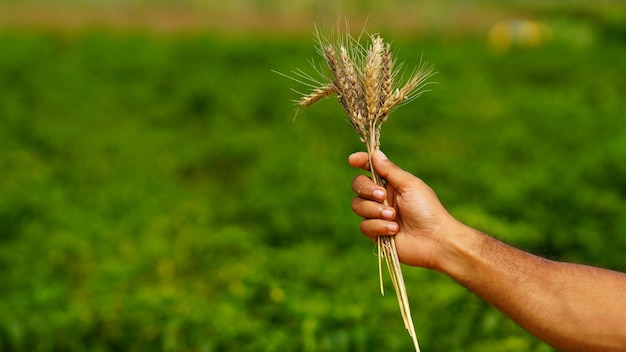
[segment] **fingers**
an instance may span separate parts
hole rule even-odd
[[[396,188],[404,186],[410,183],[415,177],[410,173],[402,169],[389,160],[382,151],[378,150],[373,154],[373,162],[377,172],[384,179],[392,184]],[[350,165],[354,167],[363,169],[370,172],[369,158],[367,152],[357,152],[350,155],[348,159]]]
[[[349,163],[352,167],[359,168],[363,169],[370,172],[368,154],[365,152],[357,152],[352,154],[351,154],[348,159]]]
[[[352,186],[353,191],[360,197],[370,200],[374,200],[379,202],[383,202],[386,198],[387,194],[385,188],[381,186],[377,186],[370,178],[364,175],[358,175],[353,179]]]
[[[396,216],[396,210],[392,207],[386,206],[382,203],[386,198],[386,192],[385,188],[375,185],[370,178],[364,175],[358,175],[353,179],[352,188],[357,195],[352,202],[352,209],[354,213],[364,219],[360,225],[361,230],[365,235],[373,240],[377,237],[395,235],[399,230],[398,224],[393,221]]]
[[[373,219],[394,220],[396,215],[395,209],[374,201],[366,200],[360,197],[355,197],[352,202],[352,208],[355,214],[362,217],[366,219]]]
[[[373,156],[373,160],[374,166],[376,170],[383,179],[387,180],[393,187],[398,188],[402,188],[402,186],[405,186],[415,179],[415,176],[408,172],[402,169],[389,160],[382,151],[377,151]]]
[[[365,219],[360,224],[360,228],[362,233],[374,241],[377,237],[384,236],[392,236],[397,234],[399,228],[397,223],[391,221],[387,221],[378,219]]]
[[[391,236],[397,234],[399,230],[399,225],[393,221],[396,216],[396,211],[393,207],[385,206],[383,203],[387,196],[387,191],[384,187],[376,185],[370,178],[364,175],[358,175],[353,179],[352,188],[357,195],[352,202],[352,208],[355,214],[365,219],[359,224],[362,233],[373,240],[380,236]],[[351,166],[369,171],[370,169],[368,154],[364,152],[358,152],[349,156],[348,162]],[[398,171],[403,171],[389,161],[382,152],[377,152],[374,157],[374,162],[377,167],[380,162],[383,169],[389,174],[396,168],[393,173],[403,176]]]

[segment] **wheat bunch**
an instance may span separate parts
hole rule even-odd
[[[328,96],[335,95],[349,117],[349,121],[367,147],[373,181],[378,185],[385,184],[373,167],[372,156],[380,147],[380,135],[382,124],[387,120],[389,113],[399,106],[416,98],[425,92],[428,78],[435,74],[433,67],[421,61],[404,84],[399,84],[401,65],[395,66],[390,44],[384,42],[378,34],[368,35],[370,42],[367,46],[347,33],[342,36],[330,38],[322,35],[317,30],[316,35],[319,53],[326,63],[329,73],[313,65],[321,76],[321,80],[316,79],[300,70],[292,72],[295,76],[286,76],[311,88],[310,93],[301,93],[301,98],[295,101],[300,108],[305,108]],[[382,275],[382,260],[386,262],[398,300],[405,326],[413,340],[415,351],[420,351],[411,316],[408,298],[393,236],[377,238],[379,275],[381,293],[384,294]]]

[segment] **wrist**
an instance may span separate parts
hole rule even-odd
[[[432,268],[449,276],[460,281],[467,275],[472,266],[473,259],[478,257],[485,240],[485,235],[478,231],[454,219],[452,219],[439,237],[436,249],[433,256]]]

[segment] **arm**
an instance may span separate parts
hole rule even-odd
[[[418,178],[396,166],[381,153],[374,157],[375,168],[387,182],[385,187],[376,186],[364,175],[356,176],[352,186],[357,195],[352,204],[354,212],[363,217],[360,230],[373,240],[378,236],[395,235],[400,259],[405,264],[433,269],[448,275],[484,299],[538,338],[560,350],[569,351],[626,351],[626,274],[593,267],[547,260],[522,251],[494,239],[457,221],[443,207],[432,190]],[[357,153],[350,156],[349,162],[352,166],[367,169],[367,153]],[[389,208],[383,205],[384,198],[388,200]]]

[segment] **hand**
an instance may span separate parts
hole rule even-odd
[[[446,274],[497,308],[535,336],[559,350],[575,351],[626,351],[626,332],[624,328],[626,280],[626,274],[609,270],[577,264],[550,261],[512,247],[457,221],[444,208],[433,191],[418,178],[396,166],[378,151],[373,157],[374,168],[386,182],[385,186],[376,186],[365,174],[355,177],[351,186],[357,194],[352,203],[353,211],[365,219],[361,222],[361,231],[372,240],[380,236],[395,235],[396,246],[400,260],[406,264],[433,269]],[[352,166],[369,170],[367,153],[354,153],[348,160]]]
[[[377,186],[371,179],[364,175],[360,175],[354,178],[352,187],[357,196],[353,199],[352,208],[355,213],[364,218],[360,225],[361,231],[368,237],[375,241],[378,236],[385,236],[396,235],[395,240],[400,261],[406,264],[434,269],[438,268],[437,259],[437,252],[441,238],[451,231],[451,227],[461,225],[444,208],[431,188],[418,178],[396,166],[381,152],[377,152],[373,157],[373,162],[376,170],[382,178],[386,180],[386,186]],[[349,161],[350,165],[354,167],[369,170],[368,154],[364,152],[350,154]],[[385,198],[389,205],[384,205]]]

